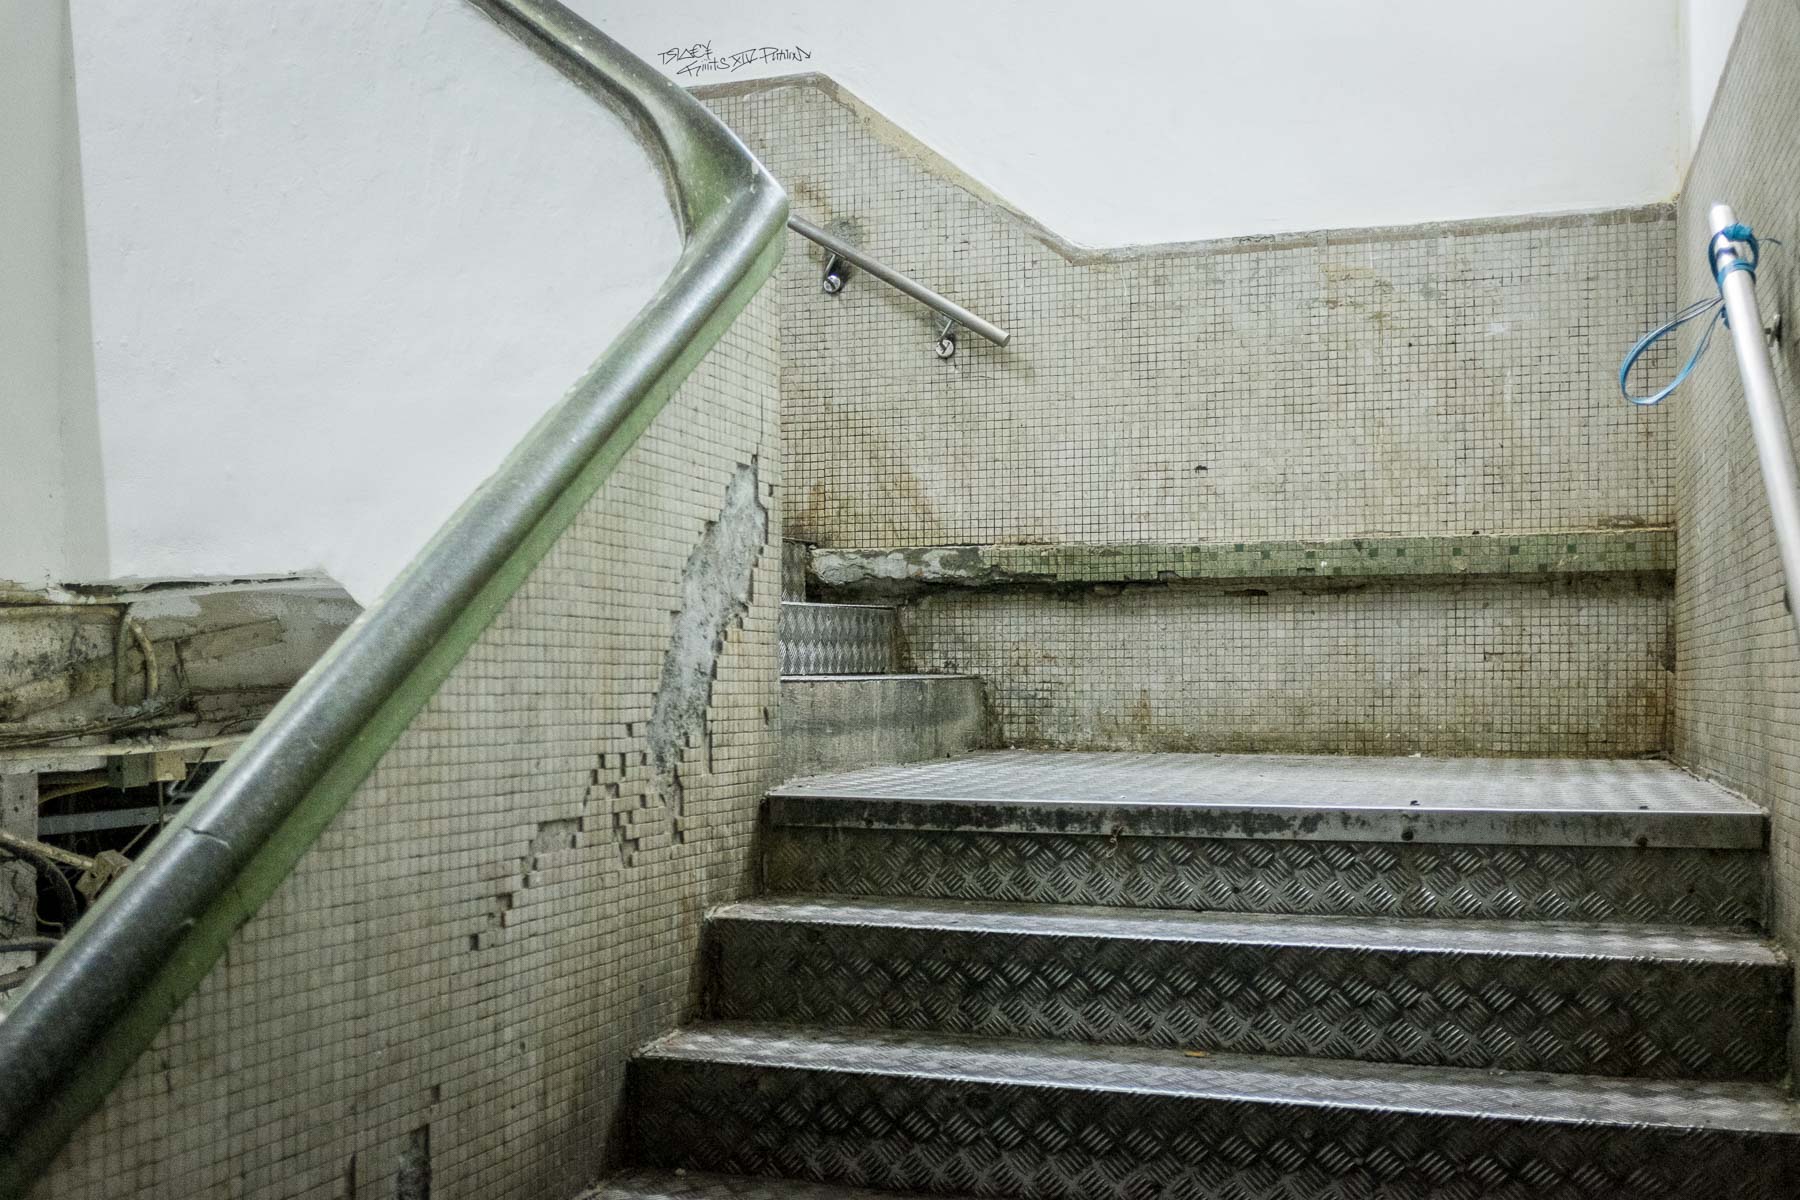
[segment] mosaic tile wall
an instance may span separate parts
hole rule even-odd
[[[1022,592],[939,593],[902,609],[902,630],[919,670],[968,672],[983,676],[1005,745],[1033,747],[1392,754],[1634,755],[1657,752],[1665,744],[1667,585],[1624,578],[1529,584],[1490,582],[1394,583],[1321,594],[1299,590],[1224,591],[1199,587],[1152,587],[1054,597]]]
[[[699,917],[706,907],[742,895],[750,882],[749,840],[773,767],[779,558],[777,380],[773,292],[766,291],[703,363],[262,912],[237,933],[223,960],[57,1160],[37,1197],[570,1197],[606,1166],[627,1053],[677,1023],[693,995]],[[746,612],[727,631],[704,724],[682,751],[677,790],[652,768],[647,729],[690,558],[729,498],[766,514],[766,537],[743,548],[751,588]]]
[[[830,548],[921,549],[941,546],[1195,544],[1396,537],[1502,535],[1670,525],[1670,414],[1623,404],[1612,376],[1621,351],[1668,308],[1673,286],[1673,207],[1090,252],[1059,241],[827,80],[709,88],[709,101],[790,188],[796,210],[1013,331],[1005,351],[965,334],[953,360],[936,359],[929,312],[890,288],[854,275],[840,296],[819,291],[820,252],[796,237],[783,268],[782,386],[788,534]],[[1323,752],[1431,747],[1442,752],[1574,754],[1662,749],[1667,585],[1581,595],[1524,585],[1242,599],[1194,589],[1068,602],[1042,594],[942,596],[906,617],[916,664],[988,675],[1009,741],[1102,747],[1275,746]],[[1143,697],[1155,715],[1145,724],[1127,711]]]
[[[1789,948],[1800,948],[1800,648],[1783,602],[1783,582],[1734,356],[1721,336],[1688,384],[1666,403],[1676,421],[1676,494],[1681,528],[1675,609],[1678,668],[1674,693],[1673,752],[1678,761],[1747,794],[1771,810],[1775,922]],[[1761,234],[1787,242],[1769,253],[1756,288],[1765,313],[1780,311],[1789,330],[1773,360],[1791,426],[1800,439],[1800,250],[1800,1],[1751,0],[1679,205],[1679,295],[1683,300],[1717,293],[1704,261],[1710,204],[1726,202]]]
[[[1006,542],[1237,541],[1392,534],[1507,532],[1670,523],[1668,414],[1622,404],[1612,377],[1620,354],[1667,306],[1672,278],[1673,215],[1669,205],[1600,214],[1309,234],[1099,253],[1074,248],[1007,209],[861,103],[821,81],[708,88],[709,100],[792,192],[796,214],[845,233],[875,255],[1013,331],[1005,351],[965,334],[953,360],[936,359],[929,311],[883,284],[856,275],[837,297],[819,291],[820,251],[795,235],[783,268],[783,430],[788,472],[787,535],[831,546],[884,547]]]

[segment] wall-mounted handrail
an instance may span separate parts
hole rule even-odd
[[[86,1115],[94,1110],[216,962],[234,931],[255,913],[421,709],[682,381],[769,277],[785,249],[786,194],[729,130],[683,89],[553,0],[469,0],[569,78],[619,111],[661,162],[685,245],[668,280],[576,385],[533,429],[391,585],[287,695],[142,857],[50,955],[0,1024],[0,1196],[22,1195]]]
[[[956,324],[968,329],[995,345],[1005,347],[1010,340],[1010,332],[982,318],[908,276],[891,268],[834,235],[798,217],[790,216],[787,222],[790,229],[925,305]]]
[[[1754,258],[1746,258],[1740,248],[1744,232],[1730,206],[1714,203],[1709,212],[1712,235],[1708,257],[1718,283],[1733,344],[1783,570],[1791,615],[1800,629],[1800,488],[1794,451],[1771,362],[1755,288]]]

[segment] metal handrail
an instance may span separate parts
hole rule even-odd
[[[1005,347],[1011,339],[1008,331],[982,318],[906,275],[889,267],[841,239],[798,217],[790,216],[786,224],[793,231],[929,307],[948,320],[973,332],[997,346]]]
[[[423,706],[678,386],[769,277],[785,249],[786,194],[736,137],[692,96],[554,0],[468,0],[576,83],[619,111],[661,162],[685,244],[669,279],[562,401],[546,415],[391,585],[296,685],[156,842],[46,960],[0,1025],[0,1195],[22,1195],[86,1115],[96,1108],[218,959],[234,931],[256,912]]]
[[[1709,212],[1712,232],[1708,259],[1718,281],[1739,370],[1789,600],[1790,613],[1800,629],[1800,489],[1793,446],[1777,388],[1756,296],[1754,271],[1740,268],[1741,251],[1727,230],[1742,230],[1731,207],[1714,203]]]

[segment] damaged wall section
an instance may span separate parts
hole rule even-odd
[[[722,508],[686,562],[681,577],[681,606],[676,612],[648,730],[650,753],[662,794],[678,821],[683,814],[682,762],[684,751],[707,747],[707,722],[719,657],[729,628],[741,622],[754,596],[753,568],[769,539],[769,512],[760,499],[756,459],[750,463],[739,466],[728,486]]]
[[[250,1198],[345,1194],[350,1162],[364,1192],[420,1194],[428,1127],[430,1195],[505,1199],[577,1194],[612,1164],[627,1056],[678,1022],[693,999],[700,914],[749,890],[756,813],[774,772],[779,588],[776,323],[772,296],[765,291],[706,357],[256,917],[235,933],[224,957],[50,1168],[36,1200],[102,1194],[124,1179],[146,1194]],[[660,706],[683,791],[682,842],[658,813],[651,733]],[[711,745],[710,765],[684,744],[698,727]],[[681,684],[664,688],[673,646]]]

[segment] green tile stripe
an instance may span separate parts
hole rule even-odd
[[[1627,574],[1672,576],[1675,568],[1675,531],[1666,527],[1622,530],[1557,531],[1521,534],[1357,538],[1315,542],[1040,544],[855,549],[823,548],[813,551],[814,572],[828,586],[912,584],[987,587],[1027,584],[1069,585],[1145,582],[1417,577],[1434,578],[1513,576],[1529,578]]]

